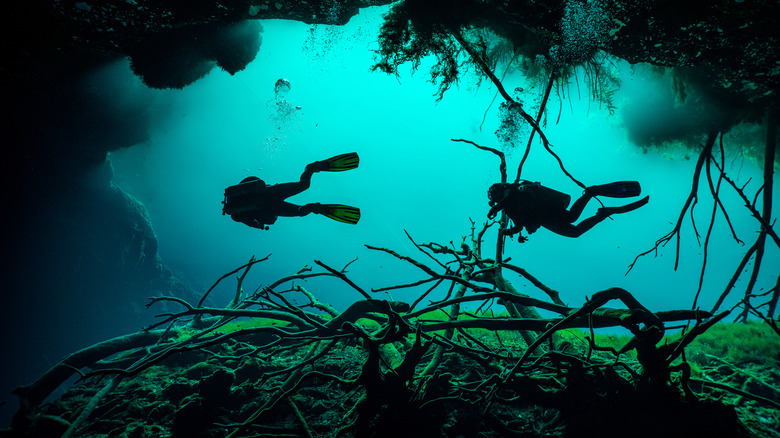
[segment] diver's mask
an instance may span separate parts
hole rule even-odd
[[[492,220],[503,207],[501,204],[507,196],[507,189],[509,185],[505,183],[496,183],[489,188],[487,193],[489,201],[488,203],[491,207],[488,213],[488,218]]]
[[[487,195],[489,200],[489,204],[491,207],[494,206],[505,198],[505,189],[506,183],[496,183],[491,186],[488,190]]]

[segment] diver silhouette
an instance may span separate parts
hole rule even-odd
[[[540,226],[560,235],[568,237],[578,237],[611,215],[628,212],[647,204],[649,196],[624,206],[599,208],[595,216],[582,220],[578,225],[573,224],[579,217],[588,201],[595,196],[621,198],[638,196],[642,191],[637,181],[624,181],[587,187],[583,195],[567,210],[570,200],[570,196],[544,186],[537,182],[523,181],[519,183],[498,183],[491,186],[488,191],[490,209],[487,217],[493,219],[502,209],[512,221],[514,226],[502,231],[506,235],[513,235],[521,232],[524,227],[529,234],[534,233]],[[528,239],[520,234],[517,241],[524,242]]]
[[[358,168],[359,160],[358,154],[353,152],[332,157],[326,160],[313,162],[307,165],[298,182],[269,185],[257,177],[247,177],[238,184],[225,188],[225,198],[223,202],[223,215],[228,214],[234,220],[255,228],[269,230],[268,225],[275,223],[279,216],[292,217],[298,217],[307,215],[311,213],[320,214],[337,221],[356,225],[360,218],[360,210],[354,207],[338,204],[329,204],[311,203],[300,206],[285,201],[285,199],[309,189],[313,173],[323,171],[344,171]]]

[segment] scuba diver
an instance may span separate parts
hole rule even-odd
[[[350,170],[358,167],[359,159],[358,154],[353,152],[332,157],[326,160],[314,162],[307,165],[298,182],[270,185],[266,185],[264,181],[256,177],[247,177],[238,184],[225,188],[225,198],[223,202],[223,215],[228,214],[234,220],[255,228],[269,230],[268,225],[275,223],[279,216],[292,217],[306,216],[311,213],[320,214],[337,221],[356,225],[360,218],[360,209],[340,204],[329,204],[311,203],[300,206],[284,201],[289,197],[300,193],[309,188],[313,173],[324,171],[334,172]]]
[[[540,226],[560,235],[568,237],[578,237],[611,215],[628,212],[647,204],[649,196],[624,206],[599,208],[595,216],[582,220],[578,225],[573,224],[579,217],[588,201],[595,196],[622,198],[638,196],[642,191],[638,181],[624,181],[586,187],[583,195],[567,210],[571,197],[566,194],[546,187],[537,182],[523,181],[519,183],[498,183],[491,186],[488,191],[490,209],[487,217],[493,219],[502,209],[513,222],[513,227],[503,230],[503,234],[511,236],[521,232],[524,227],[529,234],[534,233]],[[524,242],[528,239],[520,234],[517,241]]]

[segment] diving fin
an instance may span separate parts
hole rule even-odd
[[[333,172],[340,171],[345,171],[357,168],[359,164],[359,158],[356,152],[349,153],[338,155],[325,160],[315,162],[309,165],[316,171],[329,171]]]
[[[604,207],[598,209],[597,216],[607,217],[613,214],[617,214],[629,212],[641,207],[647,204],[649,200],[649,196],[645,196],[645,197],[639,200],[629,204],[623,206],[615,207]]]
[[[635,197],[641,194],[641,188],[639,182],[635,181],[621,181],[607,184],[591,186],[585,189],[586,193],[592,196],[603,196],[617,198]]]
[[[357,224],[361,217],[359,208],[338,204],[322,204],[321,209],[318,213],[337,221],[350,224]]]

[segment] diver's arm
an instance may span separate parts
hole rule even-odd
[[[243,223],[253,228],[264,230],[268,230],[269,228],[263,223],[255,219],[253,219],[248,221],[244,221]]]
[[[512,227],[502,231],[503,234],[511,236],[518,233],[522,231],[523,227],[522,225],[516,225]]]
[[[504,201],[500,201],[502,202],[497,203],[491,207],[487,215],[488,219],[490,219],[491,220],[495,218],[499,211],[501,211],[503,208]]]
[[[520,233],[518,237],[518,242],[522,243],[527,241],[528,239],[527,237],[523,236],[521,232],[523,228],[523,225],[516,225],[508,229],[503,230],[502,234],[510,236]]]

